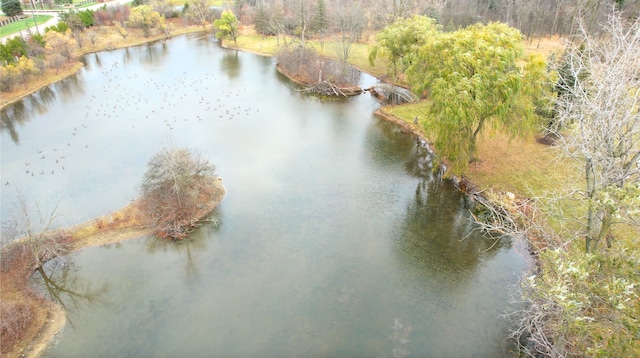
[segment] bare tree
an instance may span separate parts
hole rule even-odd
[[[588,207],[586,217],[581,218],[586,251],[596,250],[599,243],[605,239],[609,245],[611,240],[611,227],[617,223],[632,220],[638,210],[640,191],[640,18],[627,25],[618,14],[611,16],[604,27],[607,31],[602,39],[594,37],[580,21],[577,36],[568,46],[566,64],[561,74],[559,85],[567,93],[557,98],[557,113],[552,131],[558,139],[558,145],[574,160],[584,167],[585,190],[576,188],[577,197]]]
[[[68,254],[70,251],[70,237],[62,230],[56,227],[59,216],[58,210],[62,199],[60,198],[55,204],[54,208],[49,212],[45,211],[39,204],[30,205],[27,199],[20,190],[16,189],[16,209],[12,214],[12,218],[8,221],[3,223],[3,241],[8,244],[16,241],[18,246],[25,248],[29,251],[34,268],[40,267],[46,262],[54,258]]]
[[[300,40],[300,46],[305,47],[306,45],[306,35],[312,25],[313,16],[314,12],[314,3],[310,0],[289,0],[289,6],[292,11],[293,18],[296,26],[295,33],[299,36]]]
[[[207,23],[211,21],[213,17],[213,11],[211,10],[212,0],[192,0],[189,4],[188,10],[187,8],[186,12],[186,16],[201,26],[206,27]]]
[[[261,0],[255,6],[253,15],[255,28],[258,33],[265,35],[275,35],[279,47],[280,43],[280,36],[283,36],[284,45],[286,46],[287,23],[289,20],[285,18],[285,8],[281,0]]]
[[[437,17],[447,0],[365,0],[362,4],[363,12],[369,20],[367,24],[375,30],[380,29],[398,20],[410,17],[414,15],[420,14]]]
[[[87,36],[93,46],[95,43],[99,36],[98,32],[95,30],[92,29],[87,31]]]
[[[360,2],[354,2],[349,6],[345,6],[337,12],[335,20],[335,26],[338,38],[337,37],[336,51],[340,60],[346,63],[351,56],[352,44],[358,40],[361,36],[366,24],[364,19],[363,12]]]
[[[186,148],[163,148],[160,152],[153,156],[148,163],[148,169],[144,177],[142,185],[142,209],[149,218],[149,224],[155,228],[155,234],[161,237],[166,237],[174,239],[183,239],[188,233],[210,210],[207,204],[216,193],[215,187],[211,184],[214,177],[215,166],[199,154],[194,154]]]

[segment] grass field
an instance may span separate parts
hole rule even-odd
[[[30,18],[23,19],[7,25],[0,27],[0,37],[8,36],[12,34],[16,33],[30,27],[34,26],[34,22],[33,17],[28,17]],[[48,21],[53,16],[47,15],[36,15],[36,21],[38,25],[40,25]]]

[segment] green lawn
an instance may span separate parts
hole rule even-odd
[[[18,32],[25,29],[25,28],[34,26],[34,21],[32,17],[20,20],[5,26],[0,27],[0,37],[7,36]],[[38,25],[43,24],[53,17],[49,15],[36,15],[36,21]]]

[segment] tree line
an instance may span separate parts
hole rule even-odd
[[[613,11],[620,12],[630,19],[637,17],[640,10],[640,1],[636,0],[239,0],[235,2],[235,12],[242,24],[255,24],[257,32],[267,35],[286,34],[303,36],[308,33],[315,32],[321,36],[325,31],[338,31],[347,16],[356,15],[364,30],[375,32],[401,19],[408,18],[414,15],[423,15],[434,19],[448,31],[462,28],[475,23],[502,22],[520,30],[527,37],[558,35],[562,36],[574,33],[577,28],[576,20],[581,17],[585,26],[591,31],[599,30],[599,26]]]

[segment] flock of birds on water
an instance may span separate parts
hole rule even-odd
[[[161,120],[170,135],[182,123],[207,121],[213,119],[233,120],[254,115],[261,111],[257,108],[253,108],[247,103],[241,103],[247,88],[222,90],[214,73],[207,73],[200,77],[190,76],[188,70],[169,78],[164,73],[159,76],[147,75],[141,86],[128,84],[142,79],[135,70],[119,71],[120,63],[116,60],[108,68],[101,71],[101,75],[105,77],[104,86],[93,92],[83,109],[82,123],[70,125],[68,138],[59,146],[48,149],[37,149],[33,158],[25,162],[24,174],[28,176],[52,175],[65,170],[65,161],[68,155],[80,148],[89,149],[90,140],[83,140],[83,133],[99,121],[117,121],[123,124],[125,120],[131,130],[149,130],[150,126],[156,126]],[[84,92],[84,88],[79,87],[70,90]],[[115,132],[101,135],[119,135]],[[82,110],[77,107],[74,111]],[[5,185],[11,184],[8,180]]]

